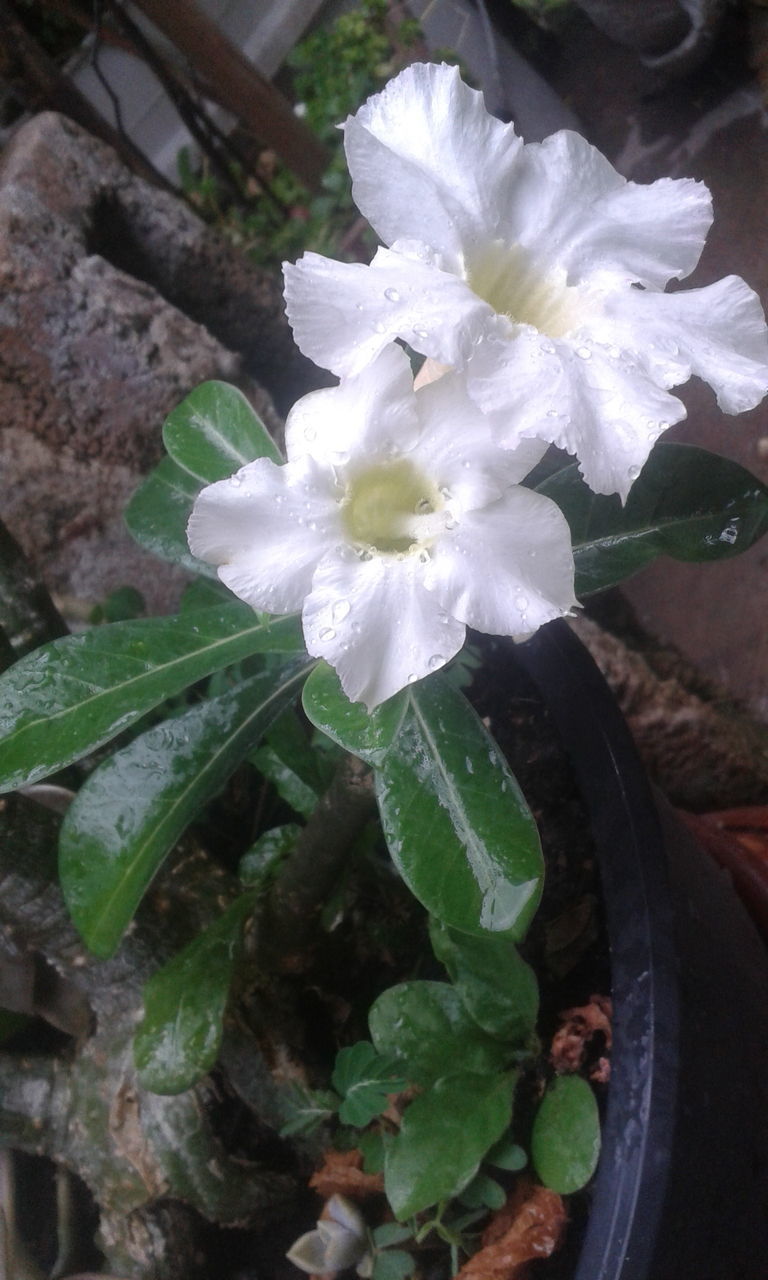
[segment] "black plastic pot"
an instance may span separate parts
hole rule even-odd
[[[697,847],[663,801],[653,795],[621,713],[591,657],[564,622],[544,627],[531,641],[513,648],[513,658],[536,684],[570,756],[591,818],[604,893],[614,1007],[614,1037],[602,1152],[575,1280],[764,1280],[768,1273],[768,1062],[768,955],[725,875]]]

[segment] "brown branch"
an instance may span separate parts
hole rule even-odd
[[[260,138],[277,152],[296,176],[312,190],[317,190],[330,158],[325,147],[316,136],[294,113],[288,100],[256,70],[244,55],[198,7],[192,0],[137,0],[138,6],[176,46],[201,78],[209,95],[237,117]]]
[[[361,761],[348,755],[342,762],[329,788],[316,807],[290,855],[285,859],[276,878],[260,927],[260,946],[271,952],[278,951],[282,965],[292,967],[297,959],[296,953],[305,950],[308,938],[316,927],[327,897],[337,881],[352,846],[375,812],[375,800],[370,771]]]

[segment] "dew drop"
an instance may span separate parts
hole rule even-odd
[[[553,344],[549,342],[542,342],[540,345],[540,349],[543,353],[548,354],[554,354],[555,348]]]
[[[516,607],[522,615],[527,608],[529,603],[527,596],[522,592],[518,592],[515,596],[514,602]]]
[[[445,520],[444,524],[445,530],[451,531],[458,527],[458,523],[455,518],[449,515]]]
[[[316,429],[310,426],[305,426],[303,434],[306,441],[310,442],[316,439],[317,434]]]
[[[414,335],[421,339],[425,339],[429,336],[427,330],[421,327],[415,327],[413,330]]]
[[[554,409],[550,409],[546,411],[546,416],[551,418],[555,418],[559,416],[558,411]]]
[[[587,360],[591,358],[591,352],[589,348],[585,346],[581,346],[576,349],[577,356],[583,360]]]
[[[384,292],[384,297],[389,301],[393,303],[400,301],[401,296],[398,290],[394,288],[387,288]]]
[[[406,678],[406,683],[411,684],[415,683],[419,678],[416,673],[409,673]]]
[[[633,465],[628,468],[627,476],[630,480],[634,480],[638,478],[640,474],[641,469],[639,465]]]
[[[242,479],[240,475],[236,474],[230,477],[230,482],[231,486],[236,488],[240,487],[242,483]]]
[[[436,670],[445,664],[446,658],[441,653],[437,653],[430,656],[428,660],[428,669],[432,671]]]
[[[471,469],[472,464],[469,459],[465,459],[462,464],[464,469],[467,470]]]
[[[334,639],[336,635],[335,629],[327,627],[320,630],[319,635],[319,639],[322,641],[329,641]]]
[[[279,506],[283,504],[285,500],[283,494],[279,494],[274,497],[275,504]]]
[[[334,622],[338,623],[343,621],[349,614],[351,610],[351,606],[349,601],[345,599],[340,599],[333,604],[332,611],[332,618]]]
[[[440,486],[439,492],[443,498],[447,500],[451,498],[452,494],[450,489],[446,486]]]
[[[418,553],[418,558],[421,564],[426,564],[430,562],[431,556],[429,550],[426,548],[422,548]]]
[[[434,508],[427,498],[421,498],[417,503],[415,507],[415,514],[424,515],[433,513]]]
[[[616,359],[620,357],[621,351],[619,347],[615,345],[611,345],[608,349],[608,354],[612,359]]]
[[[379,334],[383,334],[386,330],[386,326],[380,322],[376,322],[373,326],[374,332]]]

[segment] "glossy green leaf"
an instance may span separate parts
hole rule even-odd
[[[577,595],[584,596],[619,583],[663,553],[682,561],[711,561],[732,557],[751,547],[768,529],[768,488],[737,463],[693,446],[662,442],[655,447],[638,479],[634,482],[624,508],[617,496],[595,495],[579,476],[577,464],[571,464],[548,478],[537,488],[558,503],[569,521],[574,548]]]
[[[544,1185],[561,1194],[571,1194],[586,1184],[595,1170],[600,1150],[600,1126],[598,1109],[594,1093],[587,1081],[576,1075],[564,1075],[554,1079],[546,1091],[535,1116],[531,1136],[531,1152],[533,1167]]]
[[[402,691],[369,713],[363,704],[351,702],[344,693],[335,670],[321,660],[306,683],[303,695],[303,707],[310,721],[335,742],[367,763],[375,766],[382,762],[401,725],[407,704],[407,694]]]
[[[376,999],[369,1012],[369,1029],[375,1049],[384,1056],[392,1055],[405,1065],[403,1069],[412,1082],[427,1086],[441,1077],[458,1072],[474,1072],[494,1075],[506,1066],[508,1055],[506,1047],[484,1033],[468,1015],[455,989],[449,983],[415,980],[388,988]]]
[[[486,1152],[498,1139],[509,1123],[512,1095],[511,1079],[503,1075],[489,1076],[465,1073],[438,1080],[434,1086],[414,1100],[405,1111],[400,1131],[387,1146],[385,1162],[385,1190],[396,1218],[402,1220],[439,1202],[457,1195],[472,1181]]]
[[[277,463],[283,461],[275,443],[244,394],[235,386],[213,379],[198,386],[172,411],[163,426],[163,439],[168,453],[175,463],[202,485],[228,477],[245,464],[257,458],[266,457]]]
[[[286,664],[279,680],[272,672],[258,675],[217,698],[206,700],[179,716],[155,726],[108,759],[92,773],[69,808],[60,832],[59,862],[61,884],[71,917],[88,947],[98,956],[109,956],[115,950],[153,876],[186,827],[222,787],[274,719],[295,695],[309,667],[305,658]]]
[[[221,667],[258,652],[302,653],[303,639],[296,617],[260,621],[246,605],[236,603],[175,616],[112,624],[47,644],[21,660],[0,677],[0,792],[38,780],[72,762],[118,734],[153,707]]]
[[[176,1094],[188,1088],[214,1065],[219,1050],[224,1016],[234,967],[240,950],[244,923],[253,909],[256,895],[248,893],[238,898],[216,922],[197,937],[149,980],[144,989],[144,1016],[134,1038],[134,1058],[141,1086],[159,1094]]]
[[[517,784],[498,748],[462,694],[437,674],[409,688],[407,709],[399,730],[376,774],[377,793],[383,826],[391,856],[414,895],[437,919],[466,932],[504,931],[519,939],[525,932],[540,900],[543,866],[537,827]]]
[[[337,1055],[331,1082],[333,1087],[343,1098],[339,1111],[339,1117],[342,1122],[362,1129],[384,1111],[388,1104],[388,1095],[399,1092],[405,1088],[407,1081],[397,1073],[395,1060],[390,1056],[382,1056],[369,1042],[361,1041],[354,1045],[342,1048]]]
[[[256,887],[262,887],[269,883],[281,861],[293,849],[302,830],[301,825],[294,823],[287,823],[264,832],[242,857],[238,865],[238,876],[245,885]]]
[[[125,510],[124,517],[127,527],[137,543],[156,556],[191,572],[217,580],[216,568],[192,555],[188,545],[186,531],[193,503],[201,487],[200,483],[171,459],[165,457],[135,491]]]
[[[491,1035],[516,1043],[523,1043],[529,1040],[535,1028],[538,1015],[539,999],[538,984],[533,970],[523,959],[513,941],[502,935],[473,936],[453,929],[433,919],[430,923],[430,937],[435,954],[445,967],[466,1010],[476,1023]]]
[[[280,717],[270,730],[263,745],[252,757],[253,762],[267,780],[272,782],[280,796],[298,813],[308,817],[313,811],[330,782],[334,768],[326,758],[315,750],[307,734],[305,725],[293,709]]]

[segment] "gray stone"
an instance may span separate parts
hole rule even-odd
[[[284,314],[279,280],[252,265],[209,230],[184,203],[132,175],[109,148],[60,115],[44,113],[18,130],[0,161],[0,514],[56,593],[92,599],[128,582],[140,588],[154,607],[170,607],[181,576],[140,552],[123,529],[121,511],[139,479],[162,455],[161,428],[165,416],[196,384],[213,377],[237,383],[276,433],[282,424],[261,376],[284,407],[308,386],[307,364],[295,351]]]

